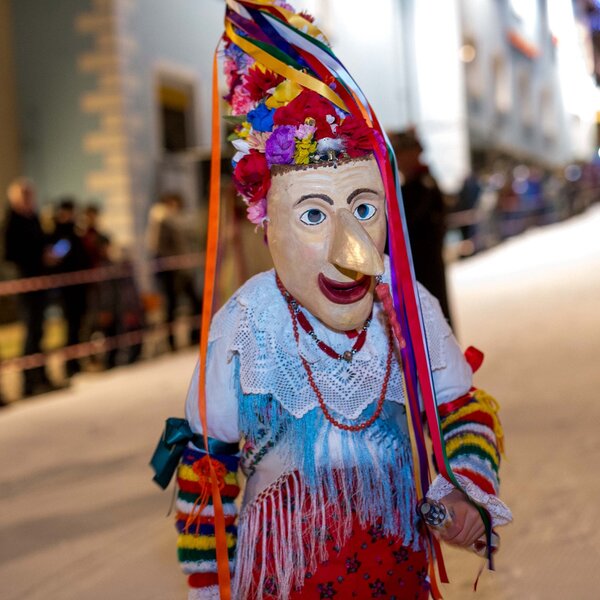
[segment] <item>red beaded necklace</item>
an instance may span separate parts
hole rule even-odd
[[[356,338],[352,348],[341,354],[326,343],[318,338],[312,326],[303,312],[302,312],[298,303],[285,288],[278,275],[276,275],[276,282],[279,290],[288,304],[288,307],[292,307],[295,317],[302,328],[314,341],[318,348],[330,357],[336,360],[344,360],[347,362],[351,362],[354,355],[361,350],[365,343],[368,329],[371,323],[372,318],[371,314],[359,332],[345,332],[349,338]]]
[[[388,350],[386,362],[386,370],[380,394],[375,411],[371,417],[364,422],[352,425],[345,424],[340,422],[333,417],[324,401],[323,397],[314,380],[312,370],[304,357],[299,353],[300,358],[307,375],[311,387],[315,393],[320,407],[325,417],[332,425],[341,430],[355,432],[361,431],[366,429],[374,423],[379,417],[382,411],[389,381],[391,374],[391,370],[393,351],[393,343],[391,329],[388,328]],[[286,300],[292,321],[293,331],[296,343],[299,348],[299,337],[297,312],[292,305],[292,300],[297,303],[285,289],[277,276],[277,284],[285,300]]]

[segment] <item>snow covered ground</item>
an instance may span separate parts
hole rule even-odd
[[[493,393],[500,401],[507,440],[507,456],[503,466],[503,497],[514,510],[515,523],[503,532],[496,573],[483,573],[476,600],[592,600],[600,597],[600,477],[600,401],[600,211],[598,207],[568,222],[532,231],[474,258],[453,265],[450,271],[453,303],[459,337],[464,345],[474,344],[486,352],[486,361],[476,379],[477,385]],[[172,495],[153,485],[147,464],[166,417],[179,415],[196,355],[191,350],[105,374],[81,376],[70,389],[33,400],[22,401],[0,412],[0,597],[4,600],[176,600],[185,598],[185,579],[177,571],[172,520],[166,517]],[[465,552],[451,551],[446,556],[452,583],[445,597],[451,600],[468,599],[480,562]]]

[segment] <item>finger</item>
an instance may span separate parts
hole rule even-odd
[[[469,531],[466,536],[466,545],[470,546],[471,545],[483,536],[485,535],[485,528],[480,520],[474,524]]]
[[[447,542],[453,544],[458,545],[462,545],[467,532],[464,522],[456,525],[452,531],[449,531],[447,537],[444,538]]]
[[[462,532],[463,526],[462,522],[454,521],[448,526],[440,530],[440,536],[442,540],[448,541],[452,540]]]
[[[478,515],[468,515],[459,533],[448,540],[449,542],[463,547],[467,547],[476,539],[475,535],[479,532],[481,521]]]

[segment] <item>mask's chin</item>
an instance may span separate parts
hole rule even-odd
[[[318,293],[318,297],[309,302],[301,302],[311,313],[329,328],[340,331],[348,331],[361,328],[371,313],[373,302],[373,284],[372,280],[369,289],[362,296],[360,300],[352,303],[341,304],[330,300],[322,293]]]

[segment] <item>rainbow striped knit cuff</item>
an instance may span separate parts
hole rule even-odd
[[[202,481],[201,465],[208,455],[203,451],[188,447],[184,452],[177,473],[178,492],[176,504],[177,510],[175,526],[178,532],[177,549],[179,562],[183,571],[188,577],[188,583],[195,597],[202,598],[218,585],[216,554],[215,524],[212,495],[206,493],[206,486]],[[230,570],[232,570],[237,538],[237,528],[235,524],[237,516],[237,508],[234,502],[240,491],[237,475],[240,454],[224,455],[211,454],[210,458],[221,476],[221,496],[225,518],[227,546],[230,560]]]
[[[446,447],[446,452],[453,472],[465,476],[487,493],[497,495],[499,488],[498,472],[500,463],[500,457],[503,451],[503,433],[498,416],[498,403],[484,391],[474,389],[468,394],[452,402],[439,407],[442,431]]]

